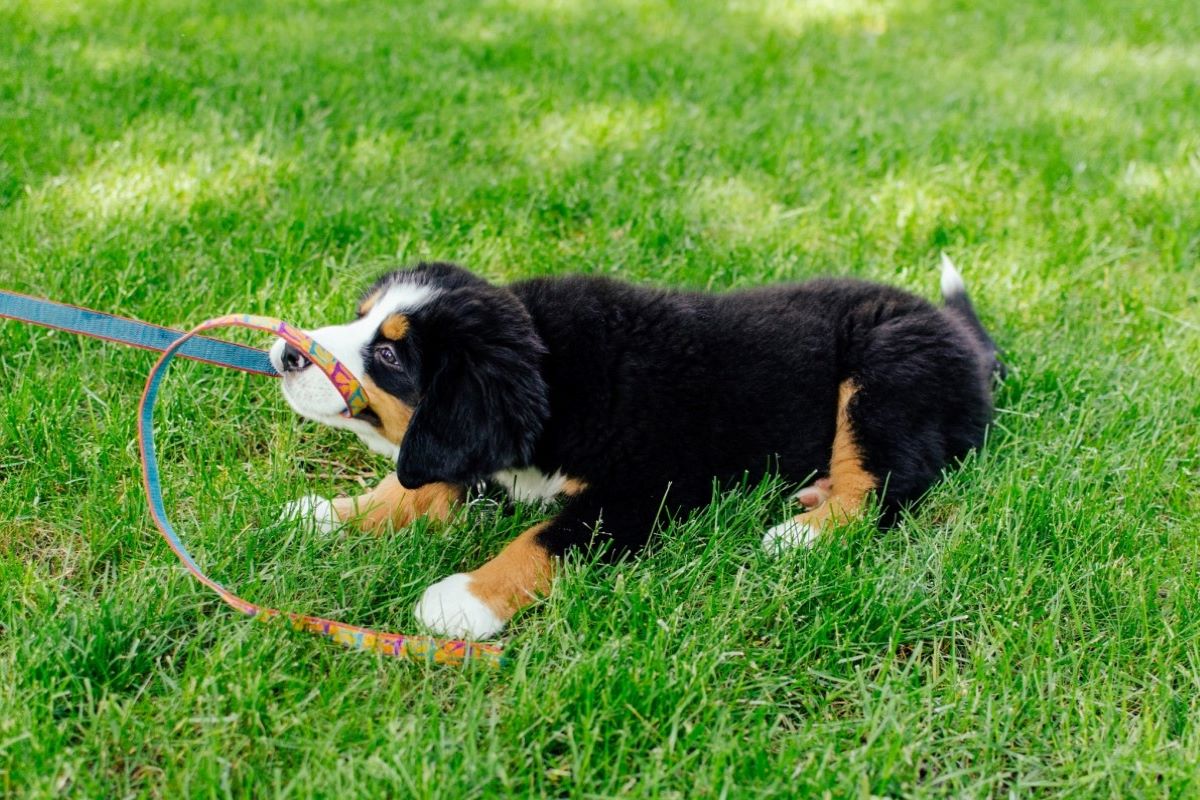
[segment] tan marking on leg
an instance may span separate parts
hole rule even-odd
[[[550,523],[541,523],[527,530],[510,543],[494,558],[470,574],[469,591],[483,602],[501,619],[507,621],[518,611],[549,592],[554,573],[554,561],[551,555],[537,540],[537,535]]]
[[[829,498],[813,509],[794,517],[796,522],[812,526],[816,530],[831,528],[861,517],[869,493],[878,487],[877,479],[864,468],[861,452],[855,440],[848,412],[848,405],[858,388],[848,379],[839,386],[838,412],[828,480]]]
[[[394,341],[399,341],[404,338],[409,328],[409,321],[406,315],[397,313],[390,316],[381,324],[380,329],[381,333],[386,337]]]
[[[442,483],[432,483],[415,490],[406,489],[399,482],[395,474],[390,474],[373,490],[357,497],[339,497],[331,501],[339,520],[351,522],[365,532],[382,533],[390,523],[396,530],[405,527],[422,517],[438,521],[447,521],[453,516],[463,498],[463,490],[458,486]]]
[[[360,303],[357,310],[360,316],[364,316],[369,313],[383,293],[383,289],[378,289]]]
[[[563,485],[561,492],[568,496],[574,496],[579,494],[587,488],[587,483],[579,478],[567,477]]]
[[[370,409],[378,415],[382,424],[382,433],[391,443],[400,444],[411,420],[413,409],[377,385],[368,376],[361,376],[360,381],[365,389]]]

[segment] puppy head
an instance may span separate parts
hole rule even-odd
[[[372,449],[395,459],[400,483],[412,489],[433,482],[470,484],[502,469],[527,465],[548,413],[547,390],[540,370],[544,349],[526,310],[509,290],[492,285],[451,264],[426,264],[386,274],[367,290],[359,306],[356,321],[310,332],[363,382],[370,408],[352,420],[341,415],[344,403],[325,377],[292,348],[279,341],[270,353],[275,367],[282,373],[284,397],[298,413],[315,421],[355,431]]]

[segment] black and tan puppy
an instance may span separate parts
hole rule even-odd
[[[715,486],[733,486],[775,471],[788,481],[811,484],[799,493],[808,510],[767,530],[763,543],[773,550],[810,544],[824,531],[861,514],[873,492],[885,516],[922,495],[946,467],[981,443],[992,413],[989,378],[998,367],[995,347],[972,309],[957,270],[945,259],[942,277],[943,309],[895,288],[849,280],[822,280],[714,295],[653,289],[592,277],[537,278],[499,287],[450,264],[425,264],[384,275],[365,293],[355,321],[311,332],[365,382],[371,409],[353,420],[341,416],[342,400],[299,352],[281,342],[271,351],[287,400],[302,416],[356,432],[373,449],[393,459],[397,468],[373,491],[359,498],[305,498],[288,509],[326,526],[353,521],[367,529],[406,524],[421,515],[449,519],[466,487],[487,480],[526,500],[567,496],[556,516],[528,530],[475,572],[455,574],[429,587],[415,610],[421,622],[442,633],[475,637],[493,636],[521,608],[550,589],[557,559],[571,548],[606,543],[612,556],[641,549],[659,522],[709,504]]]

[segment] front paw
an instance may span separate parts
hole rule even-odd
[[[778,555],[797,547],[813,547],[820,535],[820,529],[803,521],[799,518],[793,518],[772,527],[765,534],[762,541],[763,546],[770,555]]]
[[[309,495],[291,502],[284,506],[280,515],[280,521],[298,521],[320,533],[327,534],[332,533],[342,523],[330,500],[316,495]]]
[[[415,609],[415,617],[428,628],[444,635],[477,640],[492,637],[502,630],[506,623],[490,607],[469,590],[471,576],[458,572],[428,587]]]

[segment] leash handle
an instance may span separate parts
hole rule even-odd
[[[352,416],[367,408],[367,397],[357,378],[308,335],[279,319],[251,315],[235,314],[208,320],[167,345],[148,377],[139,408],[138,429],[143,481],[151,513],[158,530],[184,566],[195,578],[218,594],[227,604],[246,615],[264,622],[283,615],[291,622],[293,628],[324,636],[344,646],[417,661],[454,664],[476,662],[495,667],[504,664],[503,649],[500,645],[382,632],[319,617],[284,611],[257,605],[242,598],[207,576],[195,562],[175,531],[166,514],[153,432],[153,412],[159,389],[170,363],[200,332],[219,327],[241,327],[268,332],[299,348],[328,378],[346,402],[346,415]]]
[[[164,351],[185,335],[182,331],[76,306],[42,299],[7,290],[0,289],[0,317],[11,319],[158,352]],[[259,349],[208,337],[196,336],[186,340],[178,353],[180,357],[271,377],[279,377],[266,353]]]

